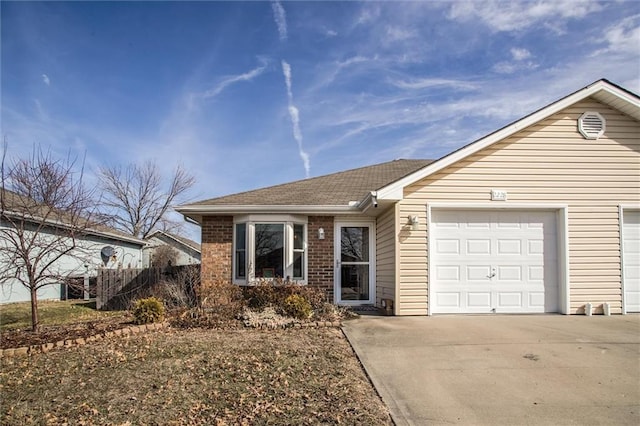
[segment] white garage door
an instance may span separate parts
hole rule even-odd
[[[626,312],[640,312],[640,211],[624,211],[623,216],[623,254],[625,301]]]
[[[431,307],[432,313],[520,313],[559,312],[559,304],[556,223],[556,213],[551,211],[432,210],[431,238],[432,260]]]

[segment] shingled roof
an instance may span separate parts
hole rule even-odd
[[[9,217],[19,221],[25,220],[38,224],[44,224],[54,227],[67,227],[72,225],[67,213],[48,206],[43,205],[28,197],[19,194],[5,188],[0,188],[0,197],[2,198],[1,213],[2,218]],[[124,241],[143,246],[146,242],[136,237],[100,223],[83,218],[76,220],[74,225],[80,227],[83,234],[102,236],[113,240]]]
[[[189,206],[246,205],[280,205],[303,206],[341,205],[348,205],[353,201],[361,201],[371,192],[383,187],[430,164],[434,160],[416,159],[400,159],[384,163],[345,171],[264,188],[201,201],[189,204]]]
[[[200,253],[201,251],[201,245],[198,243],[190,239],[165,231],[157,230],[147,237],[146,240],[149,240],[154,237],[158,234],[162,234],[176,241],[181,244],[190,248]]]

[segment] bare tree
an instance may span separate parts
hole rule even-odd
[[[16,160],[6,165],[7,146],[5,142],[3,150],[0,172],[2,186],[0,193],[0,284],[9,285],[18,282],[30,291],[32,331],[37,331],[39,325],[38,314],[38,291],[48,285],[65,282],[69,271],[61,266],[74,258],[74,263],[81,265],[87,256],[80,239],[88,233],[91,222],[92,193],[83,187],[83,166],[75,173],[75,159],[56,160],[47,152],[35,148],[29,158]]]
[[[103,206],[109,211],[104,212],[110,219],[112,226],[139,238],[145,238],[155,230],[175,231],[177,224],[166,217],[169,209],[195,182],[195,178],[180,166],[175,169],[168,187],[164,189],[161,175],[161,171],[156,162],[149,161],[141,165],[132,163],[125,167],[104,167],[100,169],[101,188],[104,192]]]

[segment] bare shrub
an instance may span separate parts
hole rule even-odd
[[[192,308],[183,310],[176,315],[172,321],[173,325],[186,328],[191,328],[195,327],[204,328],[235,327],[240,324],[238,320],[240,317],[246,305],[241,289],[237,286],[233,284],[225,282],[221,282],[198,289],[198,302],[197,306]]]
[[[178,251],[172,247],[164,244],[159,246],[154,249],[151,261],[153,267],[160,267],[175,266],[179,255]]]

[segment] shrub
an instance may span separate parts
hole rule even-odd
[[[164,318],[165,309],[162,301],[154,297],[148,297],[150,298],[140,299],[136,301],[133,309],[133,313],[136,324],[145,324],[159,322],[163,320]]]
[[[174,313],[171,320],[172,325],[184,328],[225,328],[237,326],[239,324],[237,320],[241,315],[246,305],[241,289],[237,286],[226,282],[217,282],[205,287],[201,286],[197,289],[198,299],[198,303],[197,307],[182,310]]]
[[[312,308],[310,303],[302,295],[294,294],[287,297],[284,301],[283,308],[286,313],[290,316],[299,319],[307,319],[311,316],[312,312]]]
[[[264,310],[266,307],[276,305],[278,304],[279,294],[278,287],[270,282],[258,281],[256,285],[242,288],[243,295],[248,304],[249,308],[260,311]]]

